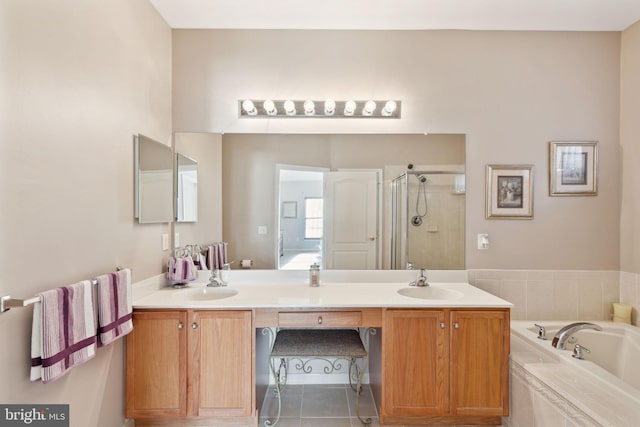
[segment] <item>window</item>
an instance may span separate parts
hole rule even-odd
[[[323,235],[323,198],[305,198],[305,239],[321,239]]]

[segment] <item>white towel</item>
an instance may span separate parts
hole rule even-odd
[[[199,264],[200,270],[209,270],[209,268],[208,268],[205,256],[201,253],[198,254]]]
[[[132,305],[131,272],[129,268],[96,277],[98,283],[97,287],[98,301],[98,342],[99,346],[104,346],[129,333],[133,329],[132,316]]]
[[[40,293],[40,302],[35,304],[32,335],[32,367],[30,376],[32,381],[41,378],[44,383],[51,382],[61,377],[74,367],[84,363],[95,356],[96,344],[96,324],[94,304],[94,291],[92,283],[88,280],[71,285]]]

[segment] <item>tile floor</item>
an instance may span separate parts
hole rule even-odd
[[[281,417],[276,427],[362,427],[363,425],[357,418],[355,410],[355,392],[347,385],[339,384],[337,385],[288,385],[283,393]],[[364,418],[372,418],[371,427],[379,427],[377,412],[369,386],[364,385],[359,401],[360,415]],[[271,390],[266,397],[260,415],[260,426],[264,426],[266,420],[274,417],[277,412],[277,399]]]
[[[364,427],[355,415],[355,394],[348,385],[337,384],[339,385],[288,385],[283,393],[281,417],[276,427]],[[379,421],[376,407],[369,386],[363,384],[363,390],[359,402],[359,413],[364,418],[372,418],[371,427],[379,427]],[[277,411],[277,399],[271,389],[267,394],[260,414],[259,427],[263,427],[266,420],[273,419]]]

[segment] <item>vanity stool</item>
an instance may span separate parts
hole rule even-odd
[[[285,329],[277,332],[276,336],[270,355],[270,368],[275,381],[275,391],[278,401],[278,411],[274,421],[268,420],[264,422],[266,427],[274,426],[279,422],[281,411],[281,393],[286,385],[288,360],[293,358],[301,361],[296,367],[306,373],[310,373],[312,368],[307,363],[313,360],[322,360],[329,365],[323,369],[326,375],[341,367],[339,360],[346,360],[350,363],[348,373],[350,386],[356,392],[356,414],[359,420],[365,425],[370,425],[372,418],[364,419],[359,414],[359,399],[364,371],[368,355],[357,330],[351,329]],[[363,368],[359,367],[357,362],[360,358],[363,362]],[[278,358],[280,362],[276,370],[275,363]],[[356,382],[355,388],[352,382],[353,378]]]

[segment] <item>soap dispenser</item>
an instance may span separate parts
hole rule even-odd
[[[309,275],[310,273],[309,283],[311,287],[318,287],[320,283],[320,269],[318,264],[316,263],[315,263],[310,266]]]

